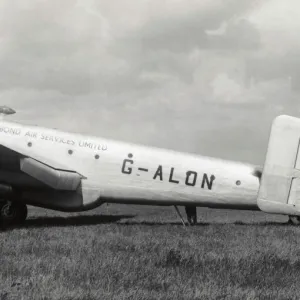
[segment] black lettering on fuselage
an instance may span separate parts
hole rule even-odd
[[[84,147],[92,149],[93,148],[93,144],[89,142],[85,141],[79,141],[79,145],[80,147]]]
[[[37,138],[37,133],[35,132],[27,131],[25,135],[26,136],[33,138]]]
[[[0,132],[1,132],[12,135],[19,135],[21,134],[21,130],[17,128],[1,127],[0,128]]]
[[[74,145],[76,143],[72,140],[67,140],[61,137],[48,135],[41,134],[41,139],[43,140],[50,141],[58,143],[66,144],[70,145]]]
[[[124,174],[132,174],[133,170],[133,165],[134,163],[133,156],[130,152],[127,158],[123,160],[121,171]],[[193,187],[197,186],[198,172],[190,170],[186,172],[185,181],[184,183],[186,186]],[[207,173],[204,173],[202,179],[201,184],[201,188],[204,189],[212,190],[213,184],[215,179],[216,179],[215,175],[208,176]],[[158,165],[158,166],[153,176],[153,180],[157,180],[163,181],[163,165]],[[180,181],[176,179],[175,172],[175,168],[171,166],[169,176],[169,182],[172,183],[178,184],[181,182]],[[141,167],[136,168],[140,171],[147,172],[150,170],[147,168]],[[136,175],[140,176],[140,174]]]
[[[153,179],[156,179],[158,176],[161,181],[163,180],[162,165],[159,165],[159,166],[156,171],[154,175]]]
[[[121,172],[125,174],[131,174],[132,172],[132,168],[127,166],[127,164],[133,165],[132,164],[134,163],[132,159],[124,159],[122,167]],[[128,155],[128,158],[132,158],[133,156],[130,152]]]
[[[103,150],[103,151],[107,150],[107,145],[102,145],[91,142],[85,141],[79,141],[78,143],[79,147],[89,148],[95,150]]]
[[[197,178],[197,174],[198,176],[197,172],[192,171],[188,171],[187,173],[186,171],[186,177],[185,184],[189,186],[195,186],[196,184]]]
[[[213,181],[215,180],[215,176],[213,175],[210,176],[210,180],[208,179],[208,175],[205,173],[204,173],[202,181],[201,188],[204,189],[205,187],[205,183],[210,191],[212,189]]]
[[[177,184],[180,182],[178,180],[174,180],[173,177],[174,172],[174,168],[171,168],[171,170],[169,178],[169,182],[175,183]]]

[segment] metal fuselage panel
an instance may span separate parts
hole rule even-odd
[[[84,176],[81,187],[90,194],[94,192],[95,197],[82,197],[82,206],[78,206],[78,199],[76,195],[76,209],[92,208],[104,202],[150,204],[160,205],[187,204],[199,206],[248,209],[257,209],[257,195],[259,187],[259,178],[253,175],[254,166],[195,155],[119,142],[95,137],[63,132],[57,130],[2,121],[0,125],[0,144],[12,149],[22,149],[23,155],[31,157],[46,157],[55,164],[67,166]],[[9,172],[15,172],[19,176],[23,176],[18,169],[15,160],[11,165],[12,169],[5,159],[5,152],[3,156],[0,160],[0,168],[6,164]],[[64,210],[64,197],[58,200],[52,199],[56,203],[53,208]],[[51,198],[48,198],[46,207],[51,208]],[[73,210],[69,200],[66,209]],[[37,184],[34,179],[31,184]],[[22,181],[18,185],[22,185]]]

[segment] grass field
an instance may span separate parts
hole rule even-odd
[[[198,209],[199,226],[185,228],[181,225],[173,208],[112,205],[81,214],[65,214],[34,208],[29,209],[29,218],[25,227],[0,231],[0,299],[166,299],[300,299],[300,228],[286,225],[287,217],[267,215],[259,212],[248,212],[221,210]]]

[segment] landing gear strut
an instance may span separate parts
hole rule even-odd
[[[197,210],[196,206],[185,206],[185,210],[187,215],[188,224],[191,226],[196,225],[197,223]],[[177,213],[180,218],[183,225],[184,227],[185,225],[185,223],[181,214],[179,210],[176,205],[174,206]]]
[[[11,226],[23,224],[27,217],[27,208],[26,204],[15,201],[9,201],[5,200],[5,201],[0,200],[0,227],[3,226]]]
[[[295,225],[300,225],[300,216],[289,216],[289,222],[287,223]]]
[[[177,206],[175,205],[174,207],[179,217],[180,218],[183,225],[185,228],[185,223],[183,218]]]

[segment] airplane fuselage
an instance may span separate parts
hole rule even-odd
[[[9,149],[17,149],[13,154],[5,148],[0,149],[0,183],[10,182],[12,186],[22,193],[22,199],[28,204],[65,211],[79,211],[93,208],[106,202],[136,204],[173,205],[188,205],[225,208],[252,209],[257,211],[257,195],[259,188],[259,178],[254,174],[255,166],[212,158],[126,143],[100,138],[33,126],[26,126],[22,124],[3,121],[0,124],[0,144]],[[25,154],[31,157],[41,157],[41,161],[47,165],[51,165],[60,170],[64,165],[82,175],[81,190],[76,192],[53,190],[35,178],[23,173],[20,168],[20,158]],[[43,157],[48,157],[48,161],[43,161]]]

